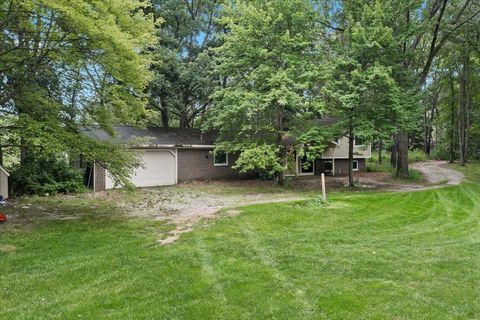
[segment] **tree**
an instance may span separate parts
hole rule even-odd
[[[148,55],[140,53],[153,42],[153,24],[151,18],[143,13],[144,4],[137,0],[124,0],[87,2],[80,0],[7,0],[0,3],[0,24],[3,31],[0,36],[0,114],[9,116],[8,123],[2,123],[2,131],[8,131],[8,142],[2,142],[2,148],[20,148],[23,161],[30,154],[54,155],[65,152],[71,154],[83,154],[88,161],[96,161],[106,166],[117,177],[125,180],[137,160],[129,153],[124,152],[122,146],[107,142],[100,142],[85,134],[85,129],[93,125],[98,125],[113,135],[115,124],[139,124],[149,115],[144,111],[145,99],[142,95],[150,75],[148,68],[150,61]]]
[[[432,82],[429,86],[434,87],[444,83],[450,89],[440,96],[440,113],[438,117],[438,121],[441,129],[449,134],[442,137],[449,143],[439,146],[439,155],[444,150],[448,152],[450,161],[455,161],[457,154],[460,165],[465,165],[468,158],[475,155],[475,146],[477,142],[475,139],[471,140],[475,135],[470,133],[474,125],[474,121],[472,121],[475,117],[477,102],[476,98],[479,90],[478,83],[479,80],[478,75],[478,59],[480,55],[478,48],[480,44],[480,29],[478,25],[480,17],[478,17],[467,24],[456,34],[452,38],[450,42],[447,46],[448,49],[440,55],[433,67],[436,71],[441,72],[442,77]],[[470,149],[470,142],[474,143]]]
[[[315,11],[310,1],[304,0],[256,1],[236,1],[225,8],[221,22],[225,26],[226,32],[222,38],[223,44],[213,50],[216,65],[214,73],[225,80],[223,86],[219,86],[212,96],[215,106],[209,112],[204,129],[218,131],[217,150],[241,154],[235,166],[243,171],[254,169],[268,170],[277,174],[279,184],[283,184],[283,173],[287,165],[287,153],[293,141],[300,146],[306,146],[309,139],[307,154],[311,157],[321,149],[314,142],[321,144],[322,129],[314,125],[308,126],[308,121],[318,118],[323,110],[322,103],[317,97],[319,72],[317,63]]]
[[[149,86],[150,99],[148,104],[151,109],[160,111],[162,127],[169,127],[172,123],[176,126],[183,127],[191,127],[195,125],[195,120],[202,117],[206,110],[211,104],[210,97],[217,79],[210,74],[212,64],[212,60],[208,54],[209,49],[218,45],[219,26],[217,22],[222,1],[216,0],[195,0],[191,1],[177,0],[152,0],[152,5],[155,18],[164,20],[158,32],[158,43],[155,52],[159,57],[153,67],[154,77]]]
[[[380,136],[390,135],[395,131],[394,120],[400,119],[402,111],[400,102],[402,93],[393,76],[394,65],[391,61],[395,61],[397,52],[392,29],[384,23],[388,17],[379,1],[374,1],[370,3],[359,2],[352,6],[348,5],[343,8],[344,17],[341,25],[342,33],[331,33],[331,41],[333,53],[330,59],[324,63],[331,68],[331,73],[325,86],[328,95],[333,101],[328,111],[342,120],[346,135],[349,139],[349,185],[354,187],[353,163],[355,138],[368,141],[372,141]]]
[[[421,91],[428,78],[434,62],[448,41],[464,27],[480,14],[480,5],[477,1],[465,0],[434,0],[432,1],[400,1],[395,3],[396,16],[404,18],[392,21],[396,27],[398,42],[404,44],[398,48],[401,53],[401,58],[398,62],[402,65],[404,70],[399,73],[399,83],[406,89]],[[395,174],[399,177],[407,177],[409,173],[408,162],[408,128],[401,128],[395,136],[394,141],[397,152],[396,159],[397,169]],[[415,74],[415,82],[400,75],[409,73]]]

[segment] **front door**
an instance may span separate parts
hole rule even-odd
[[[327,175],[333,175],[333,161],[331,160],[324,160],[324,173]]]

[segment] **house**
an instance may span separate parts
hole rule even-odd
[[[165,186],[195,180],[234,179],[246,179],[255,177],[255,173],[241,173],[237,170],[232,168],[239,156],[228,154],[213,154],[215,136],[203,134],[199,129],[187,128],[165,128],[151,127],[145,130],[127,126],[117,127],[120,140],[127,141],[133,138],[150,138],[148,143],[136,146],[132,148],[140,153],[143,165],[135,170],[131,178],[132,183],[138,187]],[[91,174],[85,174],[92,177],[91,185],[95,192],[115,188],[115,182],[104,168],[97,164],[93,166]],[[101,130],[92,130],[89,134],[101,140],[111,139],[109,135]]]
[[[1,165],[0,168],[0,195],[4,198],[2,199],[7,199],[8,197],[8,192],[9,188],[8,183],[9,174]]]
[[[347,137],[343,137],[331,142],[329,146],[324,151],[320,157],[305,165],[306,159],[301,159],[297,156],[294,175],[319,175],[324,172],[327,175],[336,176],[347,175],[349,167],[348,161],[349,151],[349,140]],[[359,140],[354,140],[354,150],[353,171],[366,171],[366,160],[371,157],[371,144],[366,144]]]
[[[239,155],[221,153],[213,154],[215,136],[202,133],[199,129],[171,128],[164,128],[152,127],[145,129],[123,126],[117,128],[119,140],[124,142],[137,138],[148,138],[148,142],[143,142],[132,148],[140,153],[143,165],[135,170],[131,178],[132,183],[138,187],[146,187],[172,185],[193,180],[242,179],[254,178],[258,175],[254,172],[241,173],[233,167]],[[332,143],[324,152],[321,157],[317,159],[307,167],[304,160],[295,155],[295,170],[290,174],[299,176],[308,175],[318,175],[323,172],[333,175],[342,175],[348,173],[348,139],[342,138]],[[94,164],[86,175],[89,185],[96,191],[102,191],[116,187],[115,183],[107,170],[98,164]],[[366,169],[365,159],[370,157],[371,151],[370,145],[355,145],[354,170],[362,171]],[[100,140],[107,140],[112,138],[102,130],[92,129],[89,134]]]

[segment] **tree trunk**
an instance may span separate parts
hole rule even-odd
[[[394,142],[396,146],[397,153],[396,160],[396,174],[395,174],[397,178],[407,178],[409,175],[408,152],[408,134],[405,129],[401,129],[394,135]]]
[[[353,127],[351,122],[350,121],[349,128],[349,136],[348,134],[349,142],[348,162],[349,183],[350,188],[355,186],[354,180],[353,163],[354,144],[354,140]]]
[[[284,186],[284,171],[286,167],[287,161],[287,149],[283,142],[283,132],[284,128],[283,123],[283,110],[279,109],[277,115],[276,124],[278,132],[277,142],[279,147],[279,159],[282,166],[282,170],[280,170],[277,174],[277,184],[280,186]]]
[[[382,164],[383,160],[382,157],[383,145],[383,141],[384,140],[380,139],[378,141],[378,163],[381,164]]]
[[[450,133],[449,160],[450,163],[453,163],[455,159],[455,123],[456,111],[455,104],[456,106],[455,99],[455,91],[454,86],[453,77],[451,74],[450,79],[451,101],[451,122]]]
[[[470,58],[468,54],[467,54],[464,59],[462,66],[462,70],[460,73],[460,84],[459,101],[458,120],[459,142],[459,163],[461,166],[465,166],[467,153],[467,143],[468,121],[468,75]]]
[[[424,127],[424,131],[423,148],[425,154],[429,153],[428,148],[428,136],[429,132],[428,115],[427,117],[428,112],[426,108],[425,108],[423,116]]]
[[[28,156],[28,149],[26,146],[25,140],[22,137],[20,140],[21,144],[20,142],[20,164],[21,166],[25,165],[26,160]]]
[[[165,108],[161,108],[160,111],[161,115],[162,125],[164,128],[169,128],[169,122],[170,122],[168,110]]]
[[[280,162],[284,168],[285,166],[286,168],[287,156],[287,150],[285,146],[281,145],[279,154]],[[279,186],[284,186],[285,180],[284,174],[284,170],[282,170],[277,173],[277,178],[278,178],[277,182]]]
[[[180,113],[179,126],[181,128],[190,128],[191,126],[191,120],[188,115],[189,114],[183,113],[181,115]]]
[[[396,168],[397,164],[397,146],[395,140],[395,136],[392,137],[393,143],[391,148],[391,152],[390,163],[392,168]]]

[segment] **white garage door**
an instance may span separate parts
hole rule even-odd
[[[140,150],[143,165],[135,170],[131,178],[131,182],[138,187],[146,187],[172,185],[176,183],[176,171],[175,169],[176,165],[175,150]],[[107,175],[106,185],[107,189],[113,188],[113,180]]]
[[[159,151],[147,150],[141,152],[142,154],[143,167],[137,168],[132,178],[132,182],[135,186],[142,187],[156,186],[171,185],[175,184],[175,152],[172,150],[163,150]]]

